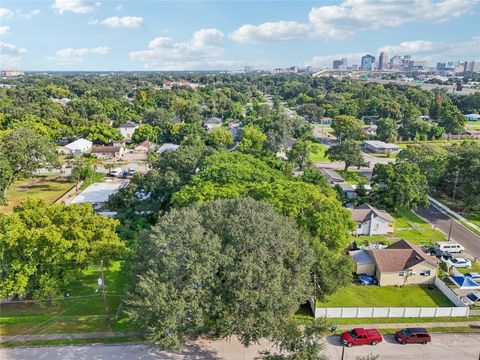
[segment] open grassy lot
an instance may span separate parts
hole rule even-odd
[[[125,291],[126,271],[121,268],[120,262],[116,262],[104,271],[110,322],[106,322],[103,298],[101,292],[95,292],[99,275],[99,269],[95,267],[85,270],[76,282],[72,283],[64,299],[57,300],[53,303],[33,303],[23,302],[0,304],[0,334],[5,335],[23,335],[58,333],[71,333],[101,331],[129,331],[129,325],[124,318],[116,317],[121,313],[119,307]]]
[[[310,146],[310,151],[309,156],[310,160],[314,162],[314,163],[329,162],[328,158],[325,153],[327,149],[327,148],[324,144],[318,143],[311,143]]]
[[[414,244],[421,245],[433,245],[435,242],[447,240],[445,234],[437,230],[432,228],[430,224],[408,209],[400,208],[394,213],[390,213],[395,219],[394,225],[395,229],[395,232],[391,234],[368,236],[352,237],[358,244],[362,244],[365,242],[378,242],[388,244],[392,243],[400,239],[404,239]]]
[[[430,289],[426,287],[416,286],[392,287],[368,286],[352,284],[339,290],[334,294],[323,299],[317,301],[317,307],[370,307],[421,306],[425,307],[452,306],[452,303],[436,288]]]
[[[354,170],[346,170],[348,171],[342,170],[336,170],[345,180],[348,183],[352,185],[357,185],[361,184],[365,185],[369,183],[369,179],[364,175]]]
[[[75,183],[70,182],[67,178],[58,176],[41,176],[29,179],[24,179],[16,181],[9,190],[7,194],[8,205],[4,206],[0,206],[0,213],[10,213],[13,211],[13,207],[17,205],[28,198],[39,199],[49,202],[53,202],[72,187]]]

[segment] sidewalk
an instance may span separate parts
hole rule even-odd
[[[90,332],[86,333],[60,334],[50,334],[28,335],[2,336],[0,336],[0,343],[4,342],[17,341],[46,340],[74,339],[102,339],[106,338],[127,337],[141,336],[143,334],[137,333],[108,332]]]
[[[458,322],[434,322],[412,323],[396,323],[374,324],[353,324],[343,325],[339,324],[337,328],[339,330],[348,330],[354,328],[366,328],[389,329],[393,329],[406,328],[408,327],[413,328],[417,327],[424,328],[454,327],[476,327],[480,330],[480,321],[462,321]]]
[[[465,224],[467,225],[478,232],[480,232],[480,227],[463,217],[459,214],[452,210],[448,207],[437,200],[429,196],[428,197],[428,198],[432,204],[436,207],[441,211],[450,217],[454,220],[463,225]]]

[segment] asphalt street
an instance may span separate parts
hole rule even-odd
[[[451,239],[463,245],[469,254],[480,259],[480,237],[461,224],[453,220],[453,222],[449,217],[432,205],[429,208],[416,210],[416,213],[427,220],[448,235],[450,230],[450,226],[452,226],[451,231]]]
[[[239,360],[252,360],[257,356],[259,350],[269,347],[265,345],[258,345],[245,349],[236,341],[218,341],[214,342],[198,343],[189,347],[181,354],[170,354],[163,352],[152,346],[141,344],[70,346],[34,347],[10,348],[0,349],[0,360],[122,360],[131,360],[135,359],[148,360],[192,359],[199,360],[214,360],[218,359]],[[360,356],[371,354],[378,354],[382,360],[431,360],[470,360],[478,360],[480,355],[480,336],[476,334],[434,334],[432,343],[425,345],[398,345],[392,335],[387,335],[382,343],[375,346],[365,346],[345,348],[344,360],[353,360]],[[343,349],[338,336],[327,337],[325,351],[331,360],[341,359]]]

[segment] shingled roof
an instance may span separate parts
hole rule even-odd
[[[352,210],[352,219],[357,222],[362,222],[370,218],[371,213],[373,213],[377,216],[382,218],[387,221],[392,222],[396,220],[386,212],[382,210],[380,210],[368,204],[362,204]]]
[[[406,270],[414,266],[423,262],[426,262],[437,267],[438,261],[435,257],[427,255],[416,246],[404,240],[400,240],[383,249],[375,250],[371,250],[371,253],[375,261],[378,268],[381,272],[394,272]]]

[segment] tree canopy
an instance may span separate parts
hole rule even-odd
[[[118,221],[106,217],[97,215],[89,204],[79,205],[49,205],[41,201],[28,200],[14,208],[14,213],[10,215],[0,215],[0,297],[46,298],[59,296],[86,266],[96,264],[101,260],[108,261],[121,258],[125,251],[125,247],[115,232]]]
[[[292,315],[309,296],[309,269],[313,260],[308,242],[291,220],[277,213],[272,205],[246,198],[217,201],[174,210],[160,218],[142,244],[135,266],[136,277],[135,285],[127,302],[129,316],[137,326],[144,330],[149,339],[167,349],[179,349],[186,340],[213,331],[220,337],[238,336],[246,346],[274,333],[284,318]]]

